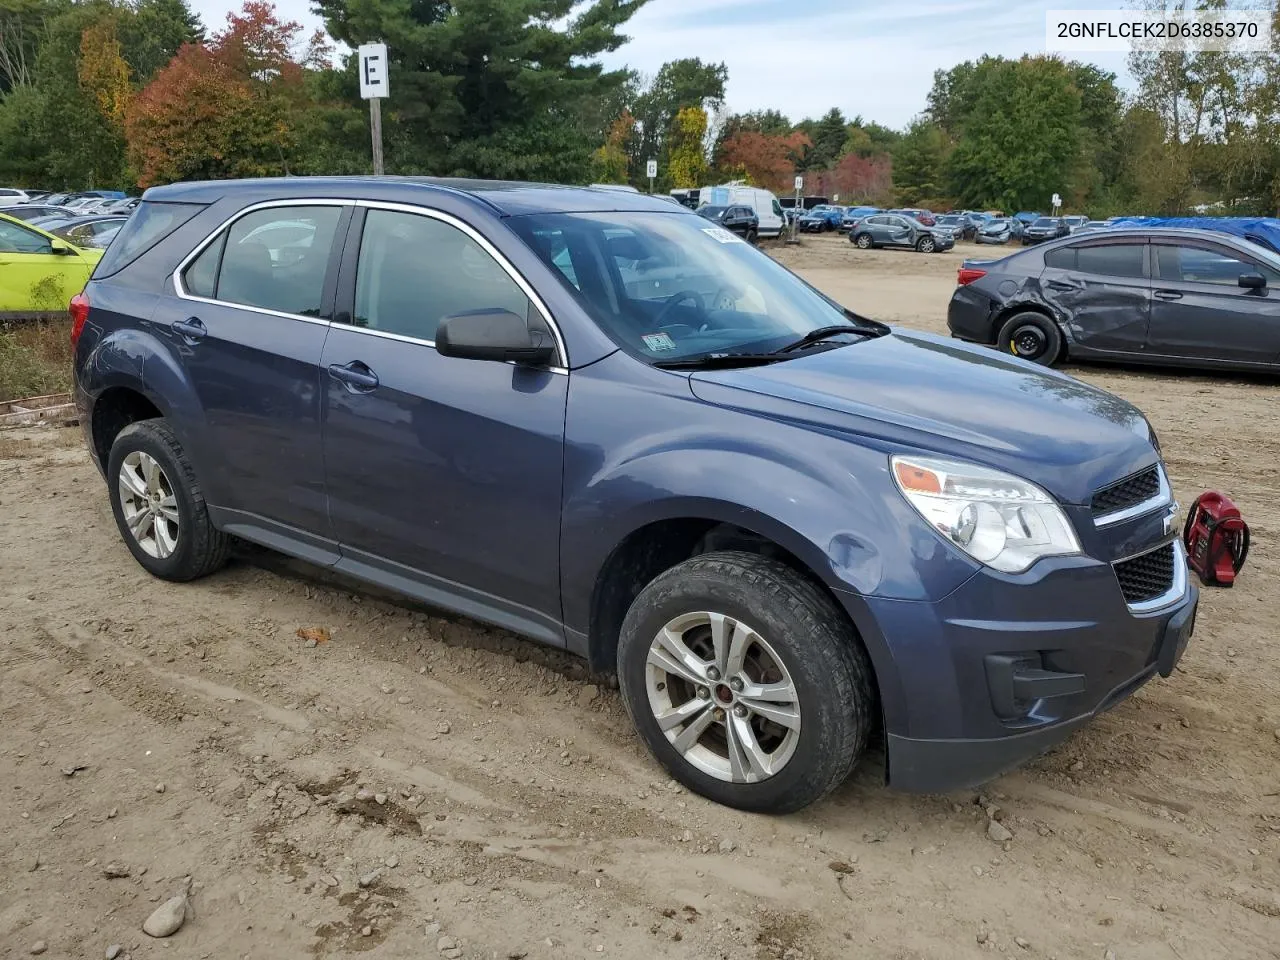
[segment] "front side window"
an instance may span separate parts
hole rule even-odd
[[[366,214],[357,267],[354,322],[357,326],[433,342],[440,322],[448,316],[467,312],[507,310],[527,319],[530,315],[530,301],[513,278],[476,240],[452,224],[424,215],[373,209]]]
[[[1270,284],[1280,283],[1280,271],[1271,270],[1236,257],[1216,248],[1159,245],[1155,247],[1158,275],[1160,279],[1169,281],[1211,283],[1236,287],[1241,274],[1262,273]]]
[[[52,245],[49,239],[36,232],[7,221],[0,221],[0,253],[52,254]]]
[[[336,229],[343,210],[337,206],[284,206],[253,211],[235,221],[187,267],[182,278],[189,293],[231,303],[302,316],[319,316],[325,278]]]
[[[1083,273],[1106,276],[1140,279],[1144,276],[1143,265],[1144,245],[1139,243],[1131,244],[1112,244],[1078,247],[1077,252],[1077,270]]]
[[[649,363],[705,356],[716,353],[759,352],[780,348],[817,327],[851,323],[842,310],[777,263],[725,229],[696,216],[637,212],[600,214],[551,214],[510,218],[510,227],[550,266],[589,316],[620,346]]]

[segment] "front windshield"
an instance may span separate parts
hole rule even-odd
[[[725,215],[728,208],[723,206],[704,206],[698,212],[703,216],[710,219],[722,219]]]
[[[1033,225],[1037,227],[1053,227],[1057,225],[1057,220],[1050,218],[1039,218]]]
[[[938,224],[947,225],[960,224],[962,217],[951,215],[948,215],[937,218]]]
[[[816,328],[853,323],[842,310],[777,263],[734,234],[699,217],[677,213],[625,212],[602,214],[552,214],[510,218],[507,222],[548,265],[582,307],[617,344],[648,362],[681,360],[723,353],[759,353],[777,350]]]

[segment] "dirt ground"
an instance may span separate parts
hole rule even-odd
[[[615,690],[571,659],[500,632],[365,592],[270,555],[254,555],[199,583],[179,587],[148,578],[119,541],[102,485],[75,430],[42,428],[0,434],[0,957],[112,957],[236,958],[350,957],[389,958],[869,958],[899,960],[995,957],[1187,960],[1280,957],[1280,561],[1275,544],[1280,528],[1280,384],[1258,380],[1091,367],[1071,371],[1142,406],[1159,430],[1179,498],[1217,487],[1235,496],[1254,527],[1254,551],[1237,587],[1205,593],[1196,638],[1172,679],[1155,681],[1051,754],[978,792],[915,798],[886,790],[874,756],[831,799],[790,818],[742,815],[676,789],[634,738]],[[827,236],[776,254],[850,307],[885,320],[940,332],[961,251],[940,255],[858,250]],[[192,916],[172,939],[151,940],[139,925],[192,878]],[[1001,846],[987,839],[985,805],[996,805],[1014,840]],[[332,638],[309,646],[298,629],[326,627]]]

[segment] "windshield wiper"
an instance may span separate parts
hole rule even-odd
[[[663,369],[673,370],[690,369],[714,369],[764,365],[786,359],[774,353],[765,354],[745,353],[714,353],[698,357],[654,362],[653,366]]]
[[[887,331],[879,326],[875,327],[868,325],[847,324],[825,326],[814,329],[805,334],[797,340],[779,349],[776,353],[786,353],[794,351],[841,334],[854,334],[873,337],[881,336]]]

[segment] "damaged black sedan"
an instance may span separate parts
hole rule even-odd
[[[1038,364],[1050,365],[1067,360],[1108,360],[1211,369],[1280,370],[1280,256],[1256,244],[1218,231],[1186,229],[1115,229],[1066,237],[996,260],[965,260],[947,313],[951,336],[988,345]]]

